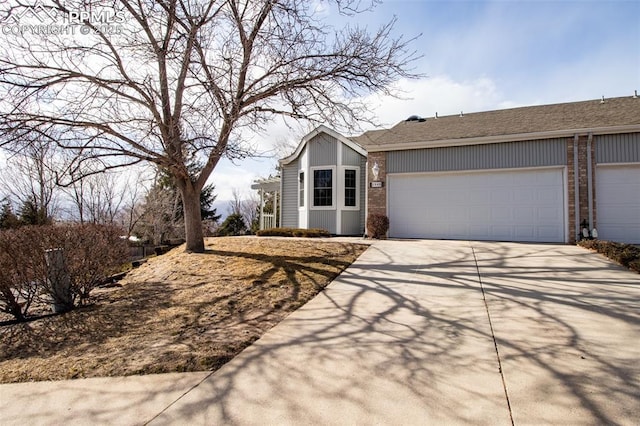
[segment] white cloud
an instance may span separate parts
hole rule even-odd
[[[472,112],[512,107],[517,105],[515,103],[506,99],[497,86],[490,78],[482,77],[473,80],[457,81],[445,74],[418,80],[404,80],[397,84],[398,98],[375,95],[368,97],[366,101],[376,113],[378,120],[388,126],[392,125],[414,114],[425,117],[432,117],[437,112],[440,116],[458,114],[462,112]]]

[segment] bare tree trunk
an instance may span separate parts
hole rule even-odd
[[[193,182],[187,181],[185,182],[179,182],[178,185],[182,198],[183,204],[185,229],[186,247],[186,252],[204,253],[204,235],[202,225],[200,199],[200,194],[201,190],[194,186]]]

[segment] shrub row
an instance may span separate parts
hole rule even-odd
[[[594,250],[619,263],[622,265],[640,273],[640,248],[632,245],[614,242],[599,240],[582,240],[577,243],[583,247]]]
[[[323,229],[310,229],[288,228],[269,228],[271,229],[260,230],[256,232],[256,235],[261,236],[269,236],[292,237],[305,237],[309,238],[322,237],[328,237],[330,236],[329,232]]]
[[[48,303],[57,302],[56,289],[45,258],[45,252],[50,249],[62,249],[65,280],[70,283],[70,293],[66,309],[71,309],[85,303],[94,288],[105,281],[112,274],[117,272],[128,259],[128,249],[127,242],[119,237],[118,230],[112,227],[97,225],[66,225],[62,226],[29,226],[0,232],[0,311],[10,314],[18,321],[24,321],[29,315],[29,309],[37,302]]]

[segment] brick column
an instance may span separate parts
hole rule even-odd
[[[386,152],[374,152],[368,154],[368,165],[369,169],[367,172],[368,177],[367,186],[368,208],[367,214],[378,214],[387,215],[386,202],[387,204],[386,173]],[[380,188],[371,188],[370,184],[373,180],[373,174],[371,171],[371,167],[377,162],[379,169],[379,173],[378,180],[383,182],[383,186]]]
[[[579,186],[579,210],[580,224],[585,219],[588,223],[589,218],[588,209],[588,183],[587,170],[588,172],[587,163],[587,136],[580,136],[578,143],[578,164]]]
[[[567,138],[567,165],[568,209],[569,243],[574,244],[576,240],[577,233],[575,220],[576,208],[579,214],[579,225],[584,220],[589,221],[589,205],[588,200],[589,196],[588,177],[588,157],[587,153],[588,147],[588,135],[579,136],[577,145],[578,159],[578,181],[579,201],[578,207],[575,204],[575,187],[574,142],[573,138]],[[591,191],[593,198],[593,223],[589,224],[590,229],[594,228],[596,221],[595,177],[595,144],[592,140],[591,149],[591,161],[592,183]]]

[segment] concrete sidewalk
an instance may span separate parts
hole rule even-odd
[[[377,242],[323,292],[270,331],[217,372],[7,385],[0,385],[0,424],[13,424],[475,424],[640,424],[640,291],[639,276],[615,266],[598,255],[570,246],[448,241],[382,241]]]

